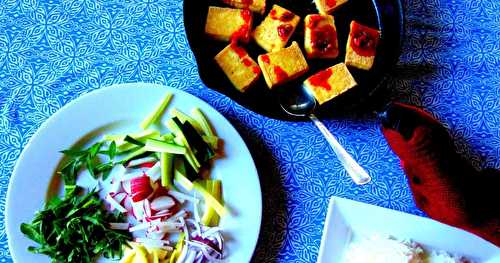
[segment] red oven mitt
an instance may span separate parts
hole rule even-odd
[[[430,217],[440,222],[464,229],[500,246],[500,172],[493,170],[485,170],[479,172],[468,162],[462,159],[460,155],[456,153],[453,143],[446,129],[434,118],[428,113],[418,108],[400,103],[394,103],[387,106],[384,112],[380,114],[382,125],[382,131],[389,145],[401,161],[401,165],[406,175],[417,206]]]

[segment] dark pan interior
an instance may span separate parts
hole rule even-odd
[[[301,85],[306,78],[318,71],[344,61],[346,44],[350,22],[354,20],[366,25],[379,29],[382,33],[374,66],[370,71],[359,70],[351,67],[349,69],[359,85],[318,108],[316,113],[323,118],[332,118],[346,113],[346,112],[363,110],[370,96],[382,82],[386,74],[398,59],[400,51],[403,26],[402,7],[399,0],[350,0],[333,12],[338,35],[340,53],[336,59],[308,59],[310,70],[302,77],[289,83],[271,90],[266,85],[262,76],[255,86],[242,93],[235,89],[214,60],[214,56],[229,43],[212,40],[205,36],[204,27],[209,6],[226,6],[222,0],[184,0],[184,21],[186,33],[190,46],[196,58],[201,79],[207,87],[223,93],[250,110],[272,118],[288,120],[302,120],[287,114],[282,110],[279,104],[278,94],[293,86]],[[303,19],[308,14],[317,13],[315,6],[310,0],[305,1],[297,0],[268,0],[265,16],[275,3],[293,12],[301,17],[301,21],[290,41],[297,41],[303,49],[304,28]],[[252,41],[245,46],[251,57],[257,60],[257,55],[267,53]],[[254,13],[254,27],[260,23],[264,16]]]

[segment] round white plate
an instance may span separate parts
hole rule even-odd
[[[217,134],[224,142],[224,156],[214,161],[211,176],[222,180],[224,201],[232,213],[221,220],[221,225],[227,238],[225,252],[228,262],[249,262],[255,248],[260,228],[262,209],[261,191],[257,171],[249,151],[241,137],[231,124],[219,113],[205,102],[185,92],[158,85],[143,83],[117,85],[98,90],[83,96],[65,106],[46,121],[34,135],[19,157],[11,177],[7,195],[6,214],[6,227],[11,254],[14,262],[51,262],[47,256],[27,252],[28,246],[38,245],[20,233],[20,223],[30,223],[34,216],[35,212],[43,208],[45,202],[49,184],[62,158],[61,150],[91,142],[106,133],[116,133],[128,131],[138,131],[140,121],[155,108],[167,91],[175,94],[168,109],[176,108],[188,114],[193,107],[199,107],[211,122]],[[169,118],[166,113],[164,119]]]

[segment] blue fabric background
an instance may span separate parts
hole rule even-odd
[[[316,260],[329,196],[335,195],[420,215],[415,206],[398,161],[383,138],[376,120],[368,116],[327,121],[327,125],[354,156],[373,175],[373,183],[359,188],[348,178],[320,133],[311,123],[296,123],[272,120],[244,109],[226,97],[203,86],[199,79],[195,62],[186,40],[182,20],[182,0],[157,1],[31,0],[0,0],[0,262],[10,261],[4,222],[5,198],[9,180],[16,159],[32,135],[43,122],[65,104],[85,93],[113,84],[139,81],[160,83],[187,91],[202,98],[221,112],[235,125],[248,144],[259,168],[264,200],[264,220],[254,261],[312,262]],[[423,106],[449,127],[461,152],[478,167],[500,167],[500,4],[497,0],[406,0],[406,39],[400,61],[389,81],[384,97]]]

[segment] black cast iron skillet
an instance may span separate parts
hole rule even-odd
[[[257,113],[273,118],[287,120],[304,120],[304,118],[296,117],[289,115],[281,108],[278,96],[288,88],[300,86],[305,79],[316,72],[344,61],[346,43],[349,32],[350,21],[355,20],[370,27],[377,28],[381,31],[381,36],[374,65],[370,71],[365,71],[350,67],[349,69],[359,85],[316,109],[316,114],[322,118],[331,118],[350,111],[357,111],[362,107],[381,83],[388,72],[397,61],[399,57],[403,34],[403,8],[400,0],[350,0],[332,13],[334,17],[338,35],[340,53],[336,59],[308,59],[309,71],[299,79],[271,90],[266,86],[263,76],[255,85],[243,93],[234,88],[214,60],[214,56],[224,48],[229,43],[212,40],[205,36],[204,29],[209,6],[216,6],[227,7],[222,0],[184,0],[184,22],[187,39],[196,59],[200,77],[206,86],[228,96],[243,106]],[[301,21],[290,41],[297,41],[303,49],[304,28],[303,19],[308,14],[318,13],[314,4],[311,0],[268,0],[265,16],[254,13],[254,27],[259,24],[275,3],[293,12],[301,17]],[[267,53],[255,43],[251,41],[245,47],[253,59],[257,61],[257,55]]]

